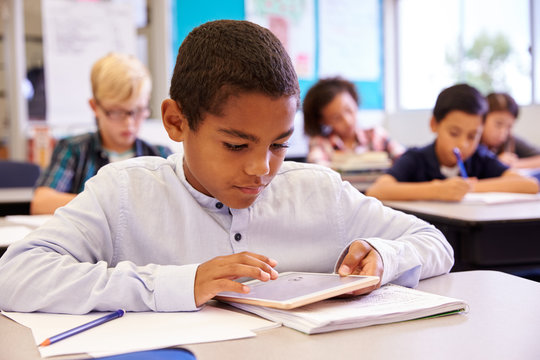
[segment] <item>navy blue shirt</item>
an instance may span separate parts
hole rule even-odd
[[[422,182],[447,178],[440,172],[440,164],[435,152],[435,141],[431,144],[420,148],[412,148],[406,151],[386,173],[390,175],[400,182]],[[494,154],[483,145],[479,145],[476,151],[464,163],[468,176],[480,179],[496,177],[500,176],[509,168],[499,161]]]

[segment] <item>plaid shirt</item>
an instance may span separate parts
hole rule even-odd
[[[316,136],[310,139],[309,146],[309,152],[307,158],[308,162],[329,166],[331,162],[332,154],[336,151],[342,151],[347,152],[362,153],[370,151],[384,151],[388,153],[390,158],[394,161],[405,152],[405,147],[395,141],[390,140],[384,128],[376,127],[368,130],[358,129],[356,133],[356,145],[354,149],[347,149],[341,138],[336,133],[331,133],[327,136]]]
[[[50,164],[41,174],[36,183],[36,187],[44,186],[49,187],[61,192],[77,194],[83,190],[85,182],[90,178],[96,174],[99,169],[110,162],[108,157],[102,146],[100,137],[98,132],[70,137],[60,140],[54,149]],[[168,147],[151,145],[139,139],[136,139],[134,145],[135,156],[160,156],[165,158],[172,153]]]

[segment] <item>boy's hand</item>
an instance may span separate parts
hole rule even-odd
[[[477,178],[469,178],[465,179],[461,177],[456,176],[442,180],[436,180],[440,185],[436,195],[436,199],[440,200],[449,201],[458,201],[462,200],[466,193],[473,191],[475,183],[477,182]]]
[[[248,277],[264,281],[273,280],[278,277],[278,272],[272,268],[278,265],[276,261],[265,256],[248,252],[244,252],[236,254],[217,257],[199,265],[196,273],[194,289],[195,302],[197,307],[201,306],[220,292],[226,291],[230,291],[242,293],[249,293],[249,287],[233,280],[244,277]]]
[[[379,253],[367,242],[363,240],[358,240],[353,242],[350,246],[347,254],[344,258],[338,270],[338,273],[343,276],[352,275],[363,275],[378,276],[381,280],[384,271],[384,267],[382,259]],[[380,282],[365,289],[361,289],[351,293],[353,296],[368,293],[380,287],[381,283]]]

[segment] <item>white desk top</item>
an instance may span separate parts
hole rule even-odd
[[[540,358],[540,343],[537,338],[540,333],[540,308],[537,303],[540,298],[540,283],[494,271],[472,271],[452,273],[423,281],[419,284],[418,289],[466,300],[471,308],[468,314],[382,325],[315,335],[308,335],[283,327],[260,332],[255,338],[186,346],[199,360],[212,359],[338,359],[347,358],[380,359],[515,359],[525,360]],[[0,347],[5,358],[40,359],[29,330],[5,318],[0,317]]]
[[[521,202],[498,204],[467,204],[450,202],[434,201],[383,201],[384,204],[395,209],[407,212],[413,212],[453,219],[467,221],[476,221],[481,222],[502,221],[540,220],[540,201],[530,202]]]
[[[33,195],[33,188],[29,187],[22,187],[20,188],[0,188],[0,204],[5,203],[27,203],[31,202]]]

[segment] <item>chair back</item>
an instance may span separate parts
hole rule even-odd
[[[26,162],[12,161],[0,160],[0,188],[27,187],[33,187],[35,184],[40,174],[40,167],[36,164]]]

